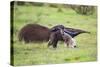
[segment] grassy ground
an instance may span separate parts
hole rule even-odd
[[[92,61],[96,61],[97,59],[97,50],[96,33],[96,29],[97,23],[96,14],[90,16],[80,15],[76,13],[76,12],[69,8],[62,8],[63,11],[62,12],[58,12],[58,8],[56,8],[45,6],[40,7],[38,6],[33,6],[29,5],[31,6],[16,6],[14,10],[15,10],[14,13],[14,44],[12,44],[14,49],[14,65],[26,65],[43,64],[50,64],[61,63],[78,62]],[[50,28],[56,25],[61,24],[67,27],[69,27],[81,29],[86,30],[91,32],[91,34],[81,34],[74,39],[76,39],[78,48],[72,49],[73,48],[68,48],[64,47],[64,43],[63,42],[59,42],[58,44],[58,48],[57,49],[47,48],[47,42],[39,43],[32,43],[26,44],[22,42],[19,42],[17,37],[18,31],[25,25],[29,23],[35,23],[40,24],[42,25]]]

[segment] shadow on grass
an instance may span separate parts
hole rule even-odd
[[[72,58],[66,58],[63,60],[67,61],[78,60],[82,57],[74,57]]]

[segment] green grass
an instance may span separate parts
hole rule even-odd
[[[97,59],[97,44],[96,39],[97,34],[96,32],[97,20],[96,15],[87,16],[83,15],[80,15],[76,13],[76,12],[69,8],[62,8],[63,12],[57,12],[58,9],[57,8],[49,7],[41,6],[43,7],[35,6],[29,5],[31,6],[16,6],[14,10],[14,31],[17,30],[15,35],[14,36],[14,44],[12,44],[14,49],[14,65],[28,65],[45,64],[49,64],[62,63],[77,62],[81,62],[96,61]],[[56,25],[61,24],[67,27],[69,27],[81,29],[86,30],[92,33],[90,34],[81,34],[74,39],[76,39],[78,48],[72,49],[73,48],[68,48],[64,47],[64,43],[63,42],[59,42],[58,44],[58,48],[56,49],[51,48],[47,48],[47,46],[48,42],[38,43],[32,43],[26,44],[23,42],[19,42],[17,36],[19,30],[25,25],[29,23],[35,23],[40,24],[42,25],[50,28]]]

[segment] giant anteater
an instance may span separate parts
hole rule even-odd
[[[28,24],[26,25],[20,30],[18,35],[19,41],[20,41],[24,40],[26,43],[33,42],[38,42],[49,41],[49,38],[51,35],[52,33],[54,38],[55,37],[54,41],[52,41],[52,43],[49,42],[49,44],[54,44],[53,46],[56,47],[57,46],[57,42],[60,40],[63,40],[62,36],[59,30],[57,29],[62,28],[63,28],[66,33],[67,33],[72,37],[74,37],[82,33],[89,33],[89,32],[78,29],[71,28],[65,27],[62,26],[64,25],[60,25],[54,26],[54,27],[50,29],[44,26],[37,24]]]

